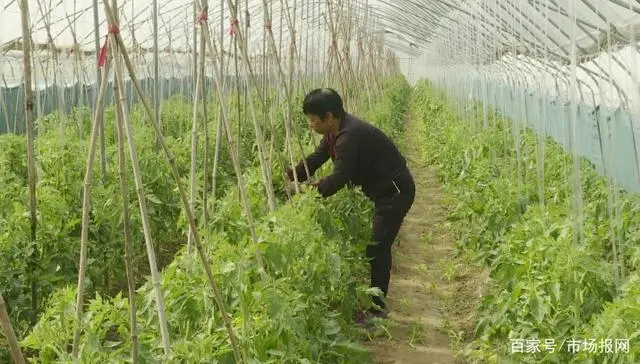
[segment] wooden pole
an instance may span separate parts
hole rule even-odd
[[[94,118],[87,160],[84,185],[82,225],[81,231],[80,254],[76,308],[76,319],[74,337],[73,341],[72,356],[77,357],[79,350],[79,344],[82,325],[82,315],[84,299],[86,269],[87,263],[88,241],[90,198],[91,185],[93,177],[93,167],[95,156],[95,151],[98,134],[98,130],[103,113],[99,111],[104,109],[107,84],[107,79],[109,72],[109,62],[107,61],[102,77],[96,107],[93,118]]]
[[[198,236],[194,217],[189,208],[188,199],[183,187],[175,160],[175,156],[170,151],[163,138],[161,128],[155,121],[153,117],[153,112],[146,98],[145,98],[137,78],[132,64],[127,52],[120,34],[116,32],[115,37],[130,76],[135,90],[141,99],[142,104],[155,130],[161,145],[168,159],[175,182],[176,182],[186,217],[194,232],[194,242],[201,258],[208,282],[214,294],[214,300],[220,309],[222,318],[227,330],[236,361],[241,361],[242,359],[234,333],[232,324],[225,307],[220,290],[215,282],[213,274],[206,254]],[[109,5],[107,0],[103,0],[106,10],[107,16],[110,22],[114,22],[115,18],[113,10]],[[208,36],[208,28],[206,29],[207,41],[210,48],[214,48]],[[260,271],[264,272],[261,260],[259,260],[260,267]],[[254,240],[255,242],[255,229],[252,229]],[[206,21],[203,26],[207,26]],[[237,176],[240,180],[241,175]]]
[[[24,364],[25,360],[22,353],[16,336],[7,311],[5,302],[1,292],[0,293],[0,325],[3,329],[6,337],[8,341],[10,347],[12,358],[15,364]]]
[[[116,112],[116,125],[118,149],[119,173],[120,186],[123,208],[123,221],[125,252],[124,259],[127,278],[128,295],[130,308],[130,328],[132,344],[132,364],[138,364],[139,346],[138,339],[136,295],[135,278],[133,267],[133,251],[131,227],[130,228],[131,221],[129,207],[130,202],[126,177],[125,135],[123,126],[128,115],[127,115],[125,91],[120,88],[120,82],[113,83]],[[116,47],[112,48],[115,73],[121,75],[122,66],[120,57]],[[118,14],[116,14],[116,19],[119,24]],[[117,7],[116,0],[112,6]]]
[[[31,43],[28,0],[20,0],[21,10],[23,41],[24,91],[24,104],[25,120],[27,136],[27,162],[28,184],[30,207],[30,223],[31,241],[36,246],[30,258],[32,311],[32,321],[35,323],[38,306],[37,264],[38,249],[36,243],[37,218],[36,201],[36,181],[34,147],[34,126],[33,105],[34,101],[32,86],[32,73],[31,69],[32,65]]]

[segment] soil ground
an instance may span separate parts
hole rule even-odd
[[[416,196],[414,204],[405,220],[393,250],[393,264],[388,298],[389,318],[363,343],[371,352],[376,364],[436,364],[465,363],[456,353],[469,340],[475,324],[473,314],[488,280],[486,271],[472,265],[465,258],[456,256],[453,235],[446,224],[447,212],[442,200],[444,194],[433,170],[422,161],[419,148],[420,139],[419,124],[413,120],[408,120],[405,154],[416,183]]]

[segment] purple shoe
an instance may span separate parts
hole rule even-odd
[[[367,324],[367,319],[368,319],[366,311],[360,311],[360,310],[356,312],[354,316],[354,322],[359,326],[363,326]]]
[[[354,317],[354,320],[357,326],[372,326],[372,320],[377,318],[378,319],[388,319],[388,315],[386,311],[372,310],[365,311],[357,311]]]

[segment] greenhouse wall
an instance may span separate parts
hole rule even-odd
[[[637,141],[640,134],[633,126],[635,117],[621,108],[617,108],[579,104],[576,117],[576,148],[579,155],[592,162],[595,168],[601,175],[612,176],[616,184],[630,192],[640,192],[640,182],[637,158]],[[573,150],[571,142],[571,100],[556,99],[550,100],[537,92],[506,85],[477,80],[455,83],[438,80],[434,82],[445,90],[450,97],[466,103],[471,99],[493,108],[504,116],[521,123],[538,133],[543,133],[557,142],[569,153]]]
[[[59,110],[61,102],[66,113],[70,113],[75,107],[82,106],[93,107],[96,89],[94,85],[76,84],[64,88],[57,86],[52,86],[39,90],[39,101],[37,95],[34,95],[34,116],[43,116]],[[0,134],[11,132],[18,134],[25,134],[24,107],[24,92],[22,86],[0,88]],[[182,95],[191,100],[193,96],[193,89],[194,81],[190,76],[181,78],[165,78],[160,86],[161,100],[165,100],[177,95]],[[130,80],[125,80],[125,87],[129,109],[140,100]],[[155,85],[153,78],[138,79],[147,98],[152,99]],[[113,82],[109,82],[106,92],[106,105],[112,104],[114,95]],[[213,78],[207,78],[206,83],[208,94],[215,90],[215,82]],[[235,76],[228,76],[226,80],[227,87],[235,87]],[[62,100],[58,99],[61,88],[63,93]],[[260,80],[262,76],[258,74],[256,79]]]

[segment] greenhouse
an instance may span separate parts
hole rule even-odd
[[[631,364],[640,362],[640,145],[640,0],[219,0],[0,0],[0,363],[584,363]]]

